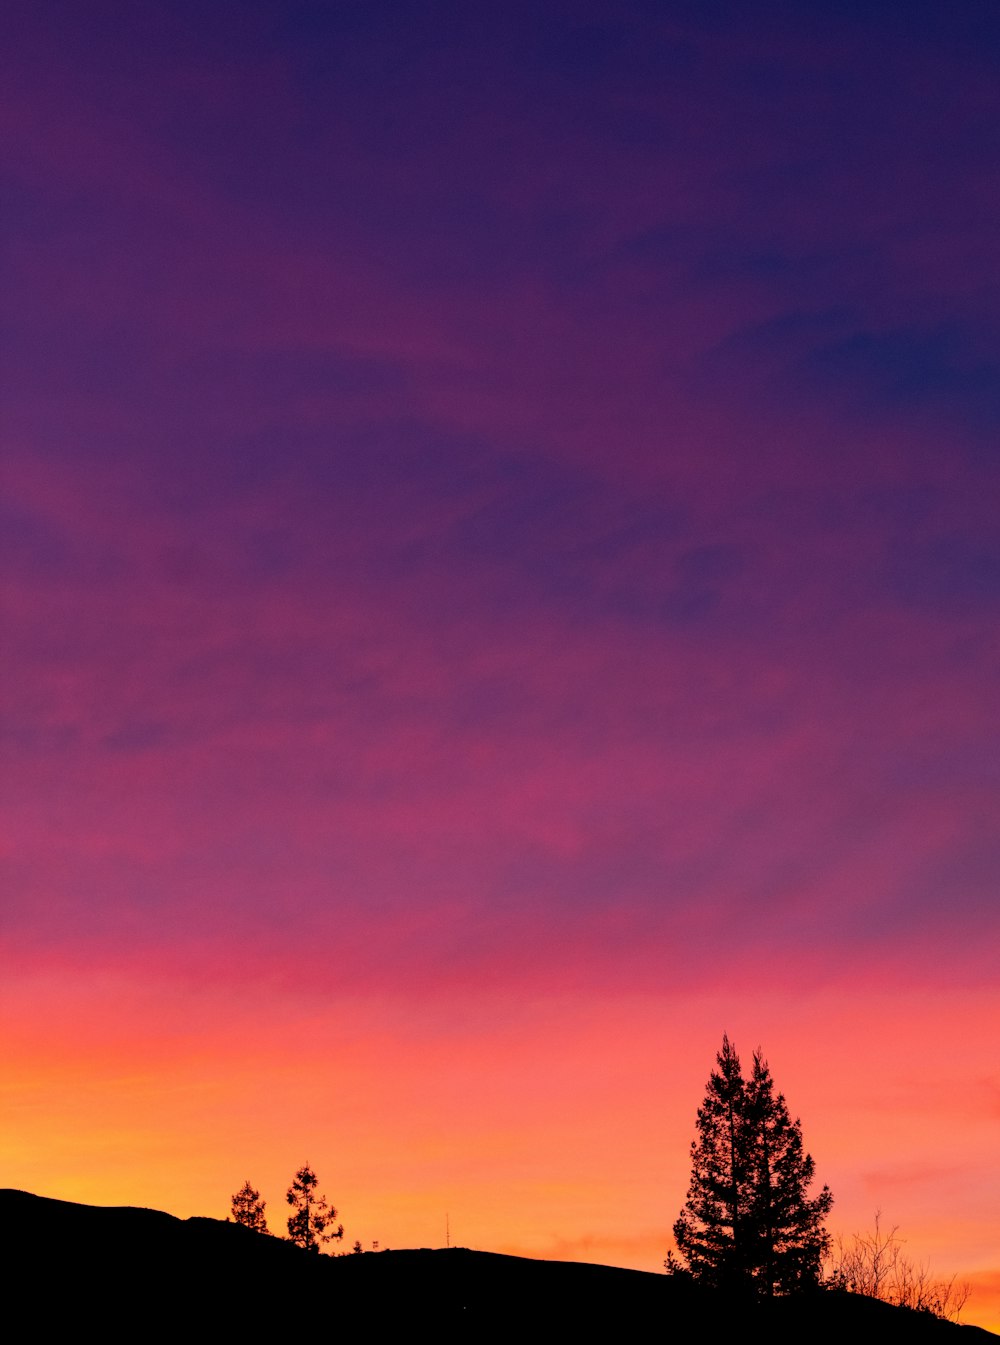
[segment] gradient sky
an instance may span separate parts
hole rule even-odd
[[[1000,188],[1000,10],[993,2],[655,3],[203,0],[10,0],[4,18],[3,510],[3,1086],[1,1183],[66,1198],[222,1216],[245,1177],[261,1188],[278,1229],[285,1186],[308,1158],[353,1238],[405,1246],[456,1243],[659,1269],[686,1189],[694,1115],[725,1029],[746,1058],[760,1044],[834,1198],[833,1231],[899,1223],[910,1255],[975,1285],[966,1318],[1000,1329],[1000,807]]]

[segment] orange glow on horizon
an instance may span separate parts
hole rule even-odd
[[[135,3],[22,5],[5,33],[5,247],[0,579],[0,1022],[4,1182],[45,1196],[222,1218],[248,1179],[280,1234],[293,1172],[309,1161],[353,1244],[453,1244],[661,1271],[687,1190],[696,1112],[725,1031],[747,1064],[759,1046],[833,1198],[832,1234],[897,1224],[909,1258],[975,1286],[966,1319],[1000,1329],[998,764],[1000,252],[984,197],[997,165],[989,119],[1000,76],[1000,6],[778,5],[762,24],[753,6],[623,4],[466,6]]]
[[[685,1195],[692,1126],[724,1025],[743,1054],[760,1041],[836,1202],[830,1230],[845,1233],[869,1227],[875,1208],[900,1228],[913,1259],[929,1261],[935,1275],[970,1280],[976,1290],[963,1319],[990,1327],[999,1325],[994,1212],[1000,1200],[994,1169],[996,1112],[983,1062],[990,1057],[990,995],[970,991],[927,1009],[918,998],[843,997],[832,990],[744,1009],[737,999],[646,997],[580,1005],[567,998],[510,1004],[483,1000],[474,1022],[433,1003],[417,1014],[387,1002],[277,1003],[264,1014],[249,996],[216,1014],[211,997],[113,982],[101,987],[63,982],[59,1000],[44,978],[6,991],[22,1028],[9,1044],[3,1131],[9,1185],[86,1203],[148,1205],[176,1214],[226,1217],[231,1194],[248,1178],[266,1198],[272,1231],[284,1232],[284,1191],[297,1164],[310,1160],[345,1225],[345,1242],[397,1247],[443,1245],[446,1212],[453,1244],[538,1257],[593,1261],[658,1271],[671,1242],[670,1229]],[[880,1041],[863,1032],[873,1019],[884,1025]],[[943,1134],[956,1146],[941,1154]]]

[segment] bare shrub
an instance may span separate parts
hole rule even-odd
[[[947,1280],[933,1278],[926,1263],[916,1263],[903,1253],[904,1240],[900,1238],[898,1225],[885,1230],[881,1221],[881,1211],[876,1211],[873,1229],[863,1233],[854,1233],[849,1240],[840,1235],[835,1241],[828,1262],[826,1281],[829,1285],[891,1304],[929,1313],[939,1318],[958,1323],[972,1287],[953,1276]]]

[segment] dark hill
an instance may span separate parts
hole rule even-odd
[[[208,1340],[323,1339],[386,1341],[431,1331],[435,1341],[731,1341],[745,1337],[768,1342],[965,1342],[998,1337],[850,1295],[826,1293],[744,1309],[668,1276],[588,1264],[540,1261],[461,1249],[392,1251],[335,1257],[309,1255],[280,1240],[257,1235],[228,1222],[197,1218],[184,1221],[149,1209],[89,1207],[8,1190],[0,1192],[0,1224],[4,1248],[5,1317],[41,1340],[72,1330],[105,1341],[148,1339]]]

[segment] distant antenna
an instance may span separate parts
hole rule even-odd
[[[446,1210],[446,1247],[450,1248],[450,1228],[449,1215]]]

